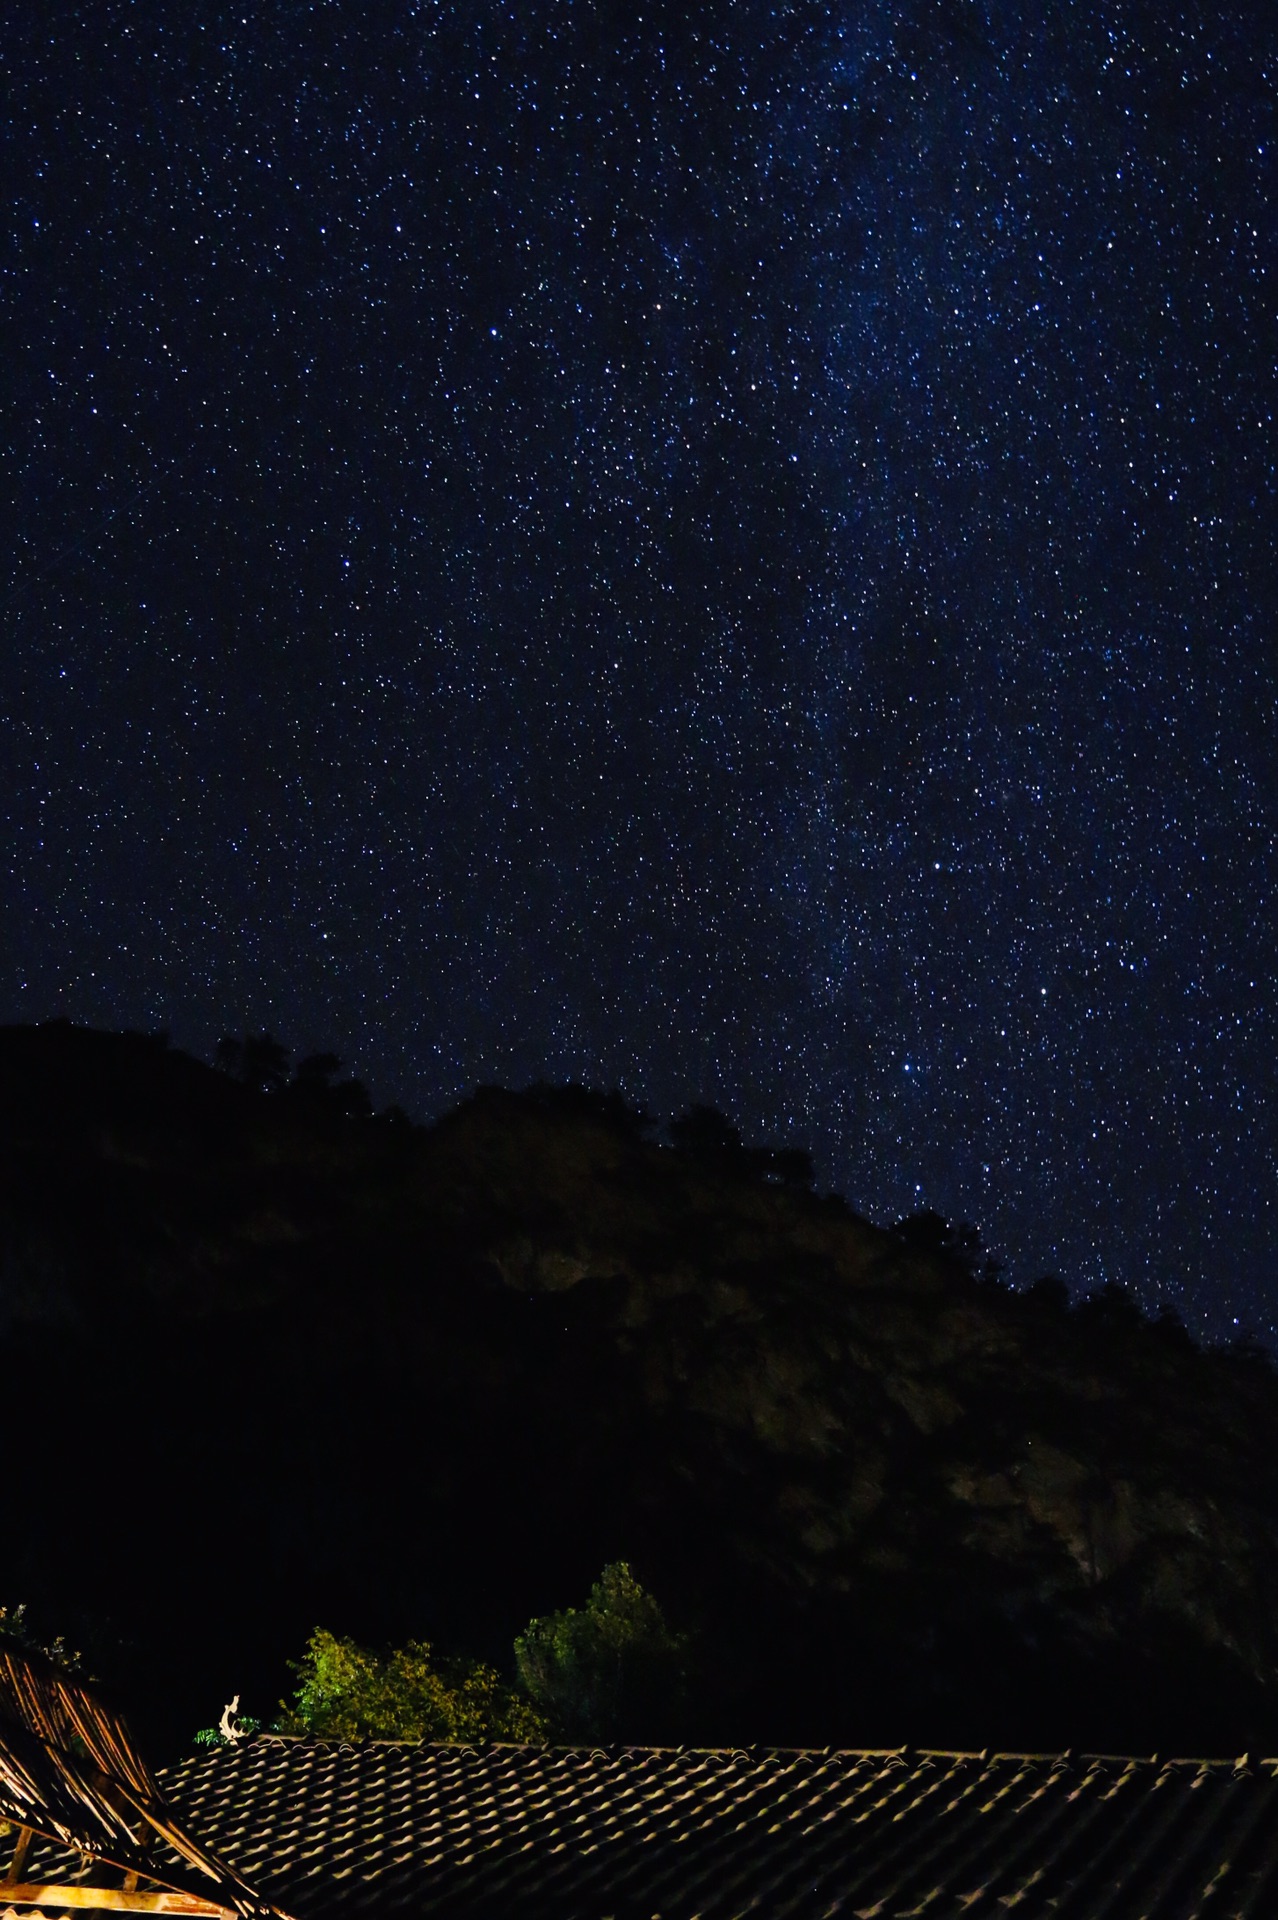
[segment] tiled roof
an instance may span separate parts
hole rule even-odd
[[[945,1920],[1051,1916],[1053,1920],[1189,1920],[1190,1915],[1278,1917],[1278,1761],[1213,1761],[849,1751],[407,1747],[378,1741],[352,1747],[264,1737],[189,1760],[163,1774],[163,1785],[188,1826],[298,1920],[401,1914],[458,1920],[768,1920],[772,1916]]]

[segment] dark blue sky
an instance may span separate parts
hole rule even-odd
[[[668,1113],[700,1097],[761,1135],[812,1144],[823,1176],[879,1220],[925,1205],[975,1220],[1016,1273],[1127,1281],[1215,1332],[1278,1324],[1278,1023],[1275,1019],[1275,169],[1278,12],[1264,6],[652,3],[190,6],[25,6],[10,23],[2,174],[13,197],[3,276],[3,723],[6,904],[0,1017],[162,1027],[206,1055],[221,1033],[268,1026],[296,1047],[333,1046],[384,1097],[431,1114],[481,1082],[580,1077]]]

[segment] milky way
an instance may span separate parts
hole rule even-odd
[[[1016,1276],[1121,1281],[1215,1335],[1278,1324],[1275,1022],[1275,156],[1278,14],[1257,5],[662,4],[146,6],[27,7],[11,27],[3,167],[13,205],[3,281],[5,433],[3,696],[8,893],[0,1017],[163,1028],[206,1055],[221,1033],[268,1027],[298,1048],[333,1047],[385,1098],[428,1116],[482,1082],[575,1078],[621,1089],[660,1116],[701,1098],[732,1113],[748,1136],[811,1144],[823,1179],[883,1221],[926,1205],[976,1222]]]

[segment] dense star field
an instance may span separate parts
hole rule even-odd
[[[428,1116],[480,1083],[582,1078],[669,1115],[697,1098],[728,1110],[749,1136],[812,1146],[822,1177],[879,1221],[925,1206],[975,1221],[1015,1276],[1120,1281],[1214,1335],[1278,1325],[1275,1022],[1275,179],[1278,13],[1247,0],[1197,8],[1124,0],[647,4],[91,4],[10,13],[2,172],[12,201],[3,277],[5,910],[0,1018],[163,1028],[206,1055],[223,1032],[268,1027],[296,1048],[333,1047],[386,1099]]]

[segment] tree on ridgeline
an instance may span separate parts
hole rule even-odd
[[[289,1075],[290,1052],[270,1034],[223,1037],[215,1051],[215,1063],[220,1071],[261,1093],[285,1094],[315,1114],[367,1119],[373,1112],[372,1102],[364,1083],[353,1077],[338,1079],[343,1062],[332,1052],[319,1052],[303,1057]]]
[[[815,1176],[812,1156],[804,1149],[782,1147],[747,1148],[738,1129],[721,1112],[702,1104],[694,1104],[682,1115],[669,1123],[667,1132],[673,1146],[682,1153],[709,1166],[754,1178],[778,1181],[782,1185],[806,1189],[813,1185]]]
[[[283,1088],[288,1081],[289,1053],[268,1031],[259,1035],[228,1036],[219,1041],[215,1053],[215,1063],[222,1072],[259,1091],[272,1092]]]

